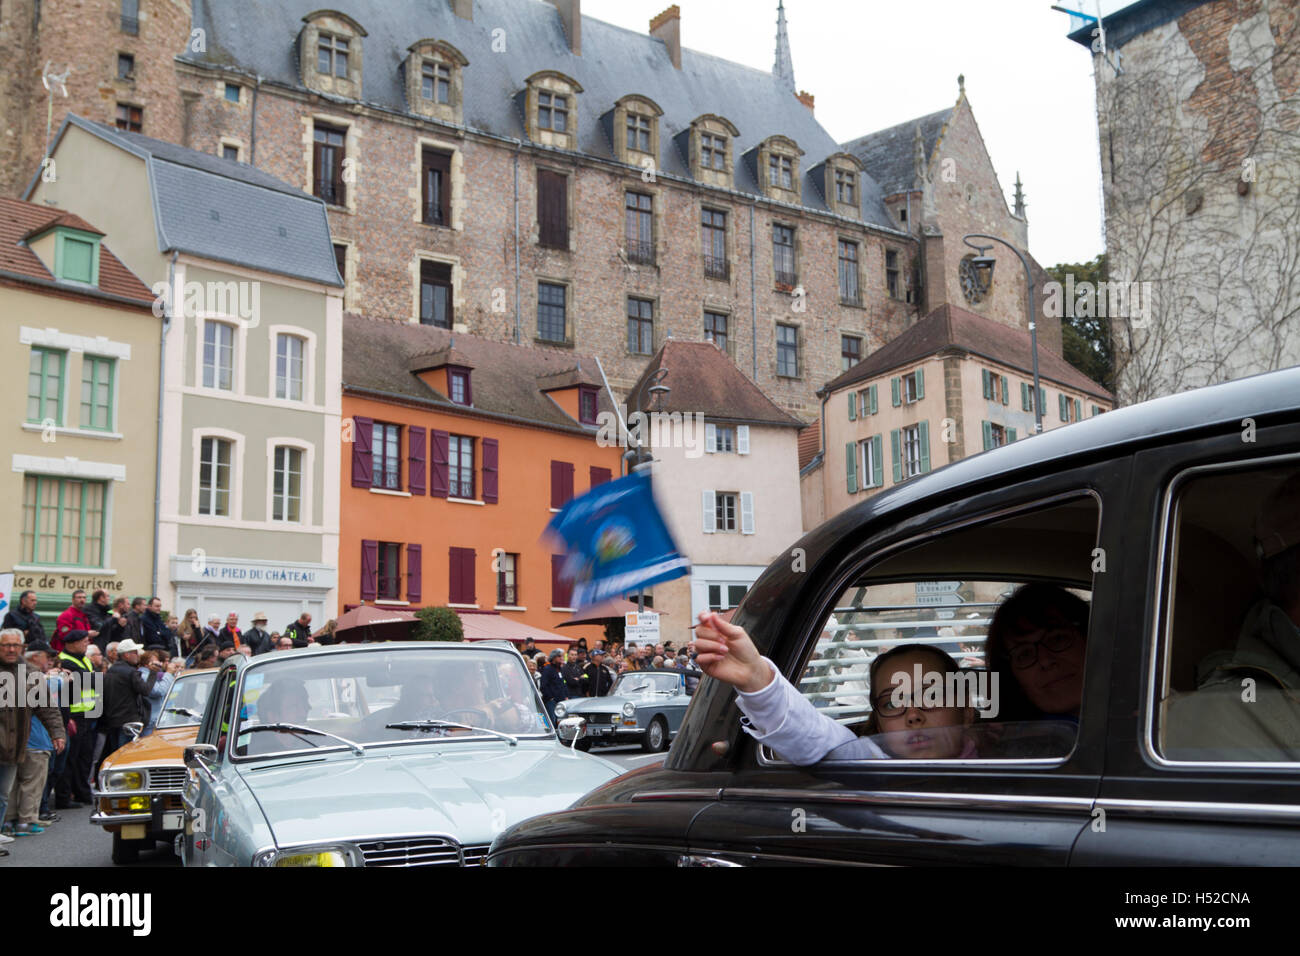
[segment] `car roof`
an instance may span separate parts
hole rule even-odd
[[[405,641],[401,642],[374,642],[316,645],[285,651],[266,653],[252,657],[241,654],[232,655],[226,663],[237,658],[243,658],[235,663],[236,670],[284,659],[302,660],[306,657],[316,657],[373,651],[415,651],[419,650],[454,654],[485,650],[509,655],[521,660],[517,651],[506,643],[494,641],[474,642]]]

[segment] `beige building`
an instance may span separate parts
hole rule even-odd
[[[807,530],[875,493],[968,456],[1033,436],[1036,416],[1030,334],[948,304],[827,385],[823,390],[822,447],[801,466],[803,522]],[[1039,348],[1040,394],[1044,432],[1114,408],[1113,396],[1053,352]]]
[[[109,249],[113,239],[69,209],[57,209],[13,199],[0,199],[0,328],[13,358],[9,375],[0,380],[0,404],[11,416],[0,488],[0,570],[14,570],[14,590],[36,589],[48,635],[53,633],[54,616],[68,606],[72,590],[104,588],[116,593],[148,595],[152,562],[161,320],[154,315],[151,291]]]
[[[653,608],[663,614],[660,637],[680,644],[691,639],[690,627],[699,611],[733,609],[765,568],[803,535],[798,508],[798,433],[802,423],[783,412],[714,344],[669,340],[658,353],[630,394],[630,409],[649,408],[675,418],[648,421],[656,498],[678,549],[693,562],[690,575],[654,587]],[[671,389],[656,405],[654,386]]]

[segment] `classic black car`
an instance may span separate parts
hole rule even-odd
[[[1295,661],[1289,669],[1251,658],[1238,632],[1261,614],[1261,548],[1257,551],[1261,503],[1300,472],[1300,368],[1219,385],[1119,410],[962,460],[863,502],[812,532],[774,562],[749,592],[733,619],[813,705],[851,728],[871,711],[865,666],[877,652],[897,643],[935,643],[978,668],[990,615],[1018,586],[1037,581],[1067,589],[1087,602],[1081,705],[1064,738],[937,759],[827,759],[808,767],[793,766],[743,731],[734,688],[711,678],[703,680],[664,764],[620,776],[563,811],[533,818],[501,834],[490,850],[489,865],[746,865],[783,863],[1125,865],[1168,864],[1294,864],[1300,818],[1300,636],[1281,610],[1271,617],[1277,659]],[[1008,716],[1002,743],[1034,724]],[[1300,550],[1291,547],[1292,593],[1300,589]],[[1299,513],[1286,541],[1300,533]]]

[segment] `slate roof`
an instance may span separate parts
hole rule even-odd
[[[805,153],[801,160],[804,206],[826,212],[826,201],[807,173],[841,148],[810,112],[772,74],[684,48],[681,69],[674,69],[662,40],[584,16],[582,20],[582,57],[570,52],[557,8],[543,0],[474,0],[474,21],[455,16],[446,0],[394,3],[390,0],[345,0],[337,9],[364,27],[362,93],[365,103],[407,113],[400,66],[413,42],[432,37],[452,44],[470,61],[464,72],[464,123],[471,128],[504,137],[523,138],[526,130],[518,101],[527,77],[544,70],[556,70],[577,80],[584,90],[577,98],[580,152],[612,160],[615,154],[601,118],[626,94],[649,96],[665,111],[660,121],[661,169],[669,174],[690,178],[689,165],[679,137],[697,117],[709,113],[727,117],[741,132],[735,143],[735,188],[745,193],[761,193],[753,171],[740,157],[774,133],[791,137]],[[193,0],[193,26],[207,31],[205,52],[181,51],[179,60],[261,76],[261,80],[302,90],[296,49],[304,15],[320,10],[318,0]],[[862,179],[863,219],[893,230],[877,185],[868,175]],[[505,54],[492,51],[493,31],[504,30]]]
[[[914,189],[914,139],[916,127],[920,127],[927,159],[932,156],[941,134],[953,115],[954,109],[949,108],[872,133],[844,144],[842,149],[858,158],[883,191],[884,197]]]
[[[25,238],[38,236],[54,225],[63,225],[104,236],[103,232],[79,217],[64,210],[10,198],[0,198],[0,272],[7,273],[19,281],[25,278],[46,282],[57,282],[52,273],[26,243]],[[152,307],[154,300],[151,290],[114,255],[102,240],[99,247],[99,292],[132,300],[145,307]],[[94,298],[95,288],[73,283],[59,283],[60,288],[71,294]]]
[[[145,160],[149,176],[160,252],[180,251],[194,256],[337,287],[344,285],[337,270],[324,202],[254,167],[101,124],[70,113],[53,145],[55,151],[70,124]]]
[[[445,329],[367,318],[351,313],[344,314],[342,389],[383,394],[436,409],[463,414],[499,415],[573,433],[595,435],[596,426],[582,426],[541,390],[542,380],[572,369],[578,361],[595,369],[595,359],[566,350],[519,346],[455,332],[453,349],[472,367],[471,389],[474,403],[472,410],[453,403],[443,394],[433,389],[409,368],[412,358],[447,351],[453,334]],[[598,397],[598,413],[614,411],[607,392],[602,389]]]
[[[806,424],[777,407],[735,364],[732,359],[711,343],[668,340],[659,350],[628,394],[629,411],[639,406],[644,410],[660,409],[666,412],[703,413],[707,419],[769,426],[801,428]],[[661,382],[672,390],[657,406],[646,383],[661,367],[665,367],[669,372]],[[638,392],[644,387],[644,397]]]
[[[947,303],[823,387],[828,394],[850,385],[877,378],[945,350],[956,349],[1015,369],[1028,376],[1032,375],[1031,337],[1029,331],[1011,327]],[[1115,396],[1057,355],[1039,343],[1040,378],[1112,403]]]

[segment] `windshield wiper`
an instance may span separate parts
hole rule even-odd
[[[288,732],[298,735],[305,733],[321,735],[337,740],[349,747],[357,756],[365,756],[364,747],[360,744],[333,733],[301,725],[290,723],[272,723],[240,728],[237,736],[241,736],[245,733],[264,731],[271,731]]]
[[[515,736],[499,731],[452,722],[439,720],[411,720],[386,724],[386,729],[413,730],[425,730],[447,728],[469,730],[493,735],[506,740],[513,746],[517,746],[518,740]]]

